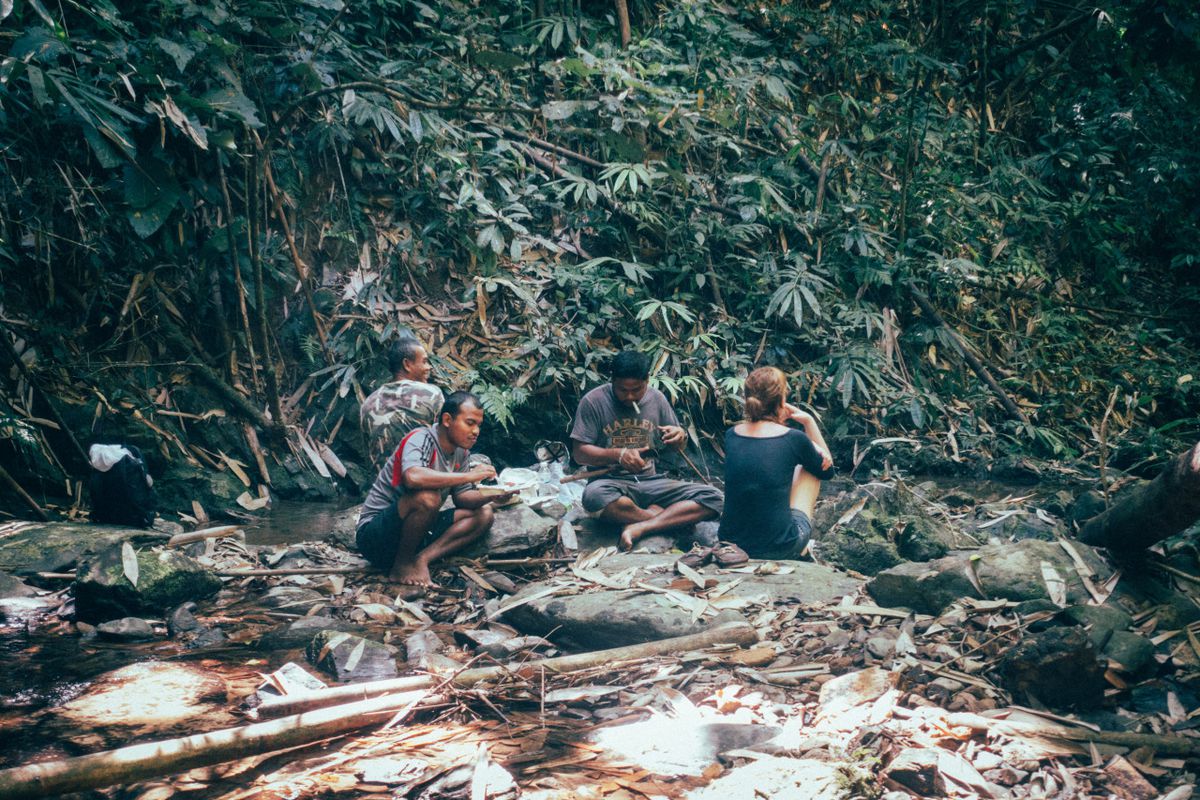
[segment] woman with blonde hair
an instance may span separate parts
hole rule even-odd
[[[719,539],[737,544],[754,558],[797,558],[806,554],[812,530],[811,521],[821,482],[834,474],[832,458],[814,417],[787,403],[787,383],[784,374],[775,367],[762,367],[753,371],[744,383],[745,408],[744,421],[728,430],[725,439],[725,507],[721,518]],[[802,430],[787,426],[788,421],[796,423]]]

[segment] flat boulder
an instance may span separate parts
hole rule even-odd
[[[201,600],[214,595],[222,586],[220,579],[189,557],[175,550],[144,549],[136,552],[137,567],[136,584],[129,579],[121,545],[115,545],[98,553],[79,566],[74,587],[77,619],[91,623],[145,614],[163,615],[185,602]]]
[[[973,551],[956,552],[928,563],[906,563],[880,572],[867,583],[867,591],[881,606],[909,608],[920,613],[937,615],[957,599],[966,597],[980,599],[1005,599],[1018,602],[1032,600],[1053,599],[1045,576],[1056,574],[1064,582],[1067,604],[1087,603],[1090,597],[1071,558],[1063,547],[1056,542],[1028,539],[1019,542],[990,544]],[[1078,542],[1071,544],[1099,585],[1113,572],[1093,548]]]
[[[156,531],[116,526],[61,522],[35,523],[15,523],[20,526],[7,533],[0,541],[0,571],[19,576],[45,572],[61,572],[73,569],[83,560],[123,542],[153,542],[164,541],[169,537]]]
[[[32,597],[37,594],[37,590],[16,577],[4,572],[0,572],[0,598],[11,598]]]
[[[523,631],[585,649],[597,649],[627,645],[702,632],[717,624],[745,619],[744,612],[779,602],[810,603],[832,601],[858,590],[862,582],[830,568],[806,562],[751,562],[744,572],[719,571],[709,565],[700,572],[708,596],[702,596],[694,585],[671,571],[678,555],[611,553],[600,558],[586,557],[587,566],[572,579],[557,579],[529,584],[502,605],[512,607],[502,618]]]

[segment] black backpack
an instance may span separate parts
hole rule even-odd
[[[91,522],[133,527],[148,528],[152,526],[157,513],[157,497],[140,450],[136,446],[123,445],[130,452],[107,471],[93,469],[89,479],[89,491],[92,507]]]

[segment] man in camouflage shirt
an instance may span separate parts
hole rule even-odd
[[[443,391],[427,382],[431,372],[431,364],[426,350],[414,336],[408,335],[398,339],[389,350],[388,361],[393,380],[381,386],[363,402],[360,412],[360,422],[368,444],[368,453],[374,468],[379,469],[406,434],[415,428],[431,426],[438,418],[444,400]]]

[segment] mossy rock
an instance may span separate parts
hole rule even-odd
[[[31,523],[0,539],[0,570],[15,575],[28,575],[40,572],[60,572],[76,568],[77,563],[103,550],[126,541],[159,541],[165,539],[163,535],[141,529],[114,526],[59,522]]]
[[[86,622],[97,622],[129,616],[148,614],[164,614],[184,602],[202,600],[215,594],[222,586],[220,579],[189,557],[177,551],[145,549],[137,552],[138,571],[136,587],[126,575],[120,545],[104,550],[79,568],[74,588],[77,618]]]
[[[944,556],[954,548],[975,543],[945,521],[931,514],[920,499],[903,482],[892,485],[875,483],[855,488],[819,506],[815,514],[814,525],[818,555],[822,560],[839,567],[873,575],[906,561],[929,561]]]

